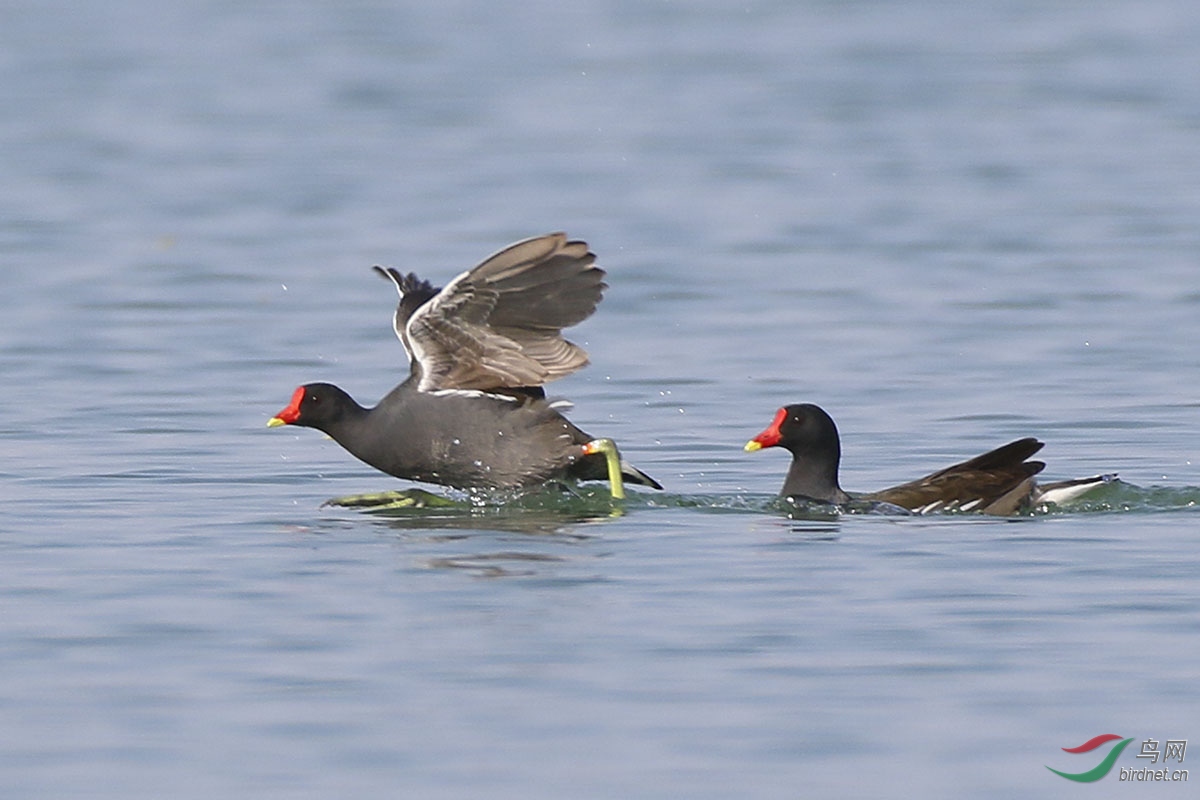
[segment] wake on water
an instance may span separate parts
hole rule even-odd
[[[443,496],[419,488],[334,498],[323,505],[432,523],[437,520],[467,528],[472,521],[480,525],[523,521],[538,530],[553,519],[557,526],[567,521],[599,520],[622,514],[651,512],[657,509],[690,509],[702,513],[751,513],[822,519],[859,515],[914,516],[913,512],[887,504],[850,504],[844,507],[761,494],[684,494],[633,492],[623,501],[613,501],[604,485],[544,487],[533,491],[478,493],[454,492]],[[1138,486],[1114,479],[1065,504],[1043,503],[1015,516],[1032,518],[1069,514],[1122,513],[1158,513],[1190,510],[1200,505],[1200,487]],[[974,515],[970,511],[942,510],[919,515],[925,517]]]

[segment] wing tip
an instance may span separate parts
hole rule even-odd
[[[384,278],[390,280],[402,297],[413,292],[424,292],[435,294],[440,291],[427,280],[422,279],[413,272],[405,274],[395,268],[376,265],[371,269]]]

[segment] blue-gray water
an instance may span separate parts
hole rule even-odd
[[[5,797],[712,797],[1055,797],[1187,796],[1187,786],[1127,787],[1113,775],[1079,790],[1044,767],[1083,772],[1100,758],[1061,752],[1103,732],[1137,739],[1117,764],[1136,767],[1142,739],[1200,738],[1200,559],[1194,502],[1200,498],[1200,14],[1192,1],[1026,2],[486,3],[78,3],[21,1],[0,9],[0,493],[0,793]],[[558,228],[589,241],[610,273],[607,300],[573,336],[592,353],[592,367],[553,386],[584,430],[617,437],[629,458],[667,485],[666,495],[638,494],[621,517],[516,511],[393,519],[319,507],[330,496],[398,487],[313,431],[263,427],[300,382],[328,379],[373,403],[408,370],[389,323],[395,293],[367,269],[383,262],[442,282],[509,241]],[[909,479],[1024,434],[1043,438],[1051,478],[1119,471],[1123,483],[1086,508],[1021,519],[855,517],[794,523],[767,506],[786,469],[783,453],[740,451],[783,402],[820,402],[843,428],[845,486],[866,490]]]

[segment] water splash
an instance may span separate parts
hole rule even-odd
[[[350,508],[380,515],[421,518],[446,518],[494,522],[505,515],[525,516],[534,513],[570,520],[604,519],[616,515],[660,509],[681,509],[704,513],[764,514],[802,520],[824,521],[857,516],[919,516],[902,508],[885,503],[852,503],[840,506],[772,495],[745,493],[715,494],[632,493],[625,501],[613,501],[605,487],[555,485],[534,490],[436,494],[417,489],[336,498],[323,505]],[[1020,515],[1029,518],[1083,514],[1186,512],[1200,507],[1200,487],[1139,486],[1115,480],[1066,505],[1042,504]],[[952,510],[920,515],[924,518],[976,516],[970,512]]]

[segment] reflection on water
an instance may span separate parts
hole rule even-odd
[[[544,554],[515,551],[504,552],[480,553],[456,556],[439,557],[430,559],[428,563],[431,568],[440,569],[464,570],[480,577],[492,578],[505,577],[528,577],[538,573],[528,566],[522,569],[521,565],[532,565],[540,563],[556,563],[565,561],[565,558]]]
[[[473,508],[453,511],[442,509],[433,512],[416,509],[371,512],[373,516],[386,521],[387,526],[399,530],[456,531],[498,531],[527,534],[537,536],[557,536],[579,540],[592,538],[586,527],[611,520],[615,515],[611,512],[603,514],[579,511],[494,508],[483,509]]]

